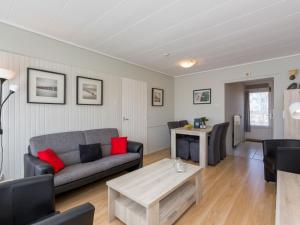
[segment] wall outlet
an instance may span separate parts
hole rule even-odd
[[[3,181],[4,179],[4,174],[0,174],[0,181]]]

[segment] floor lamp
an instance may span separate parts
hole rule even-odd
[[[1,145],[0,152],[1,150],[0,156],[1,154],[0,169],[0,181],[3,180],[4,176],[3,175],[3,140],[2,136],[3,132],[2,123],[2,112],[3,106],[5,103],[9,98],[9,97],[17,91],[18,91],[18,86],[16,85],[10,85],[9,88],[9,93],[2,101],[2,97],[3,85],[5,81],[12,79],[15,77],[15,73],[12,71],[6,69],[0,68],[0,109],[0,131]]]

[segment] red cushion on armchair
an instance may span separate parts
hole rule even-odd
[[[47,149],[38,151],[38,158],[43,161],[49,164],[54,168],[54,172],[56,173],[63,169],[65,167],[64,163],[56,154],[52,149],[48,148]]]
[[[112,138],[111,139],[111,155],[124,154],[128,153],[127,152],[127,137],[114,137]]]

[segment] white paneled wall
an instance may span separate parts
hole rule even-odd
[[[6,68],[15,71],[17,75],[15,79],[5,83],[3,94],[5,97],[8,92],[8,83],[14,83],[20,86],[20,90],[11,97],[4,108],[2,121],[4,130],[3,138],[4,154],[4,172],[5,178],[15,178],[23,176],[23,154],[27,151],[27,147],[30,137],[43,134],[75,130],[80,130],[105,127],[117,127],[120,131],[121,125],[121,78],[114,76],[109,76],[97,73],[87,70],[33,58],[0,51],[0,67]],[[66,105],[28,104],[27,101],[27,67],[30,67],[65,73],[67,76]],[[104,80],[104,106],[84,106],[76,105],[76,75],[98,78]]]

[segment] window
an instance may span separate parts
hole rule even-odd
[[[250,113],[250,125],[253,126],[269,126],[269,92],[251,92],[249,93]]]

